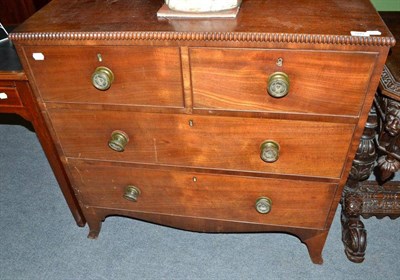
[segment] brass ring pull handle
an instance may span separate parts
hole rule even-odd
[[[108,146],[113,150],[118,152],[122,152],[124,151],[126,146],[129,141],[129,139],[128,135],[124,132],[119,130],[116,130],[112,132],[111,137],[108,143]]]
[[[108,68],[103,66],[99,66],[101,67],[97,67],[95,71],[92,75],[92,83],[93,85],[96,89],[104,91],[109,89],[114,80],[114,75],[112,71]]]
[[[271,74],[268,79],[268,92],[272,97],[279,98],[286,96],[288,94],[289,90],[290,83],[288,75],[282,72],[276,72],[272,74]]]
[[[258,213],[259,212],[261,214],[266,214],[270,212],[272,208],[272,201],[270,198],[266,197],[261,197],[256,200],[255,207]]]
[[[138,198],[141,193],[140,189],[135,186],[131,185],[129,185],[125,187],[125,189],[123,197],[124,198],[130,201],[135,202],[136,202]]]
[[[270,163],[274,162],[278,160],[280,151],[280,147],[278,143],[274,141],[270,140],[267,140],[262,143],[260,147],[260,155],[261,159],[265,162]]]

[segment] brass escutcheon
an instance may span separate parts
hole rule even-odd
[[[279,98],[286,96],[289,92],[290,83],[288,75],[282,72],[274,72],[276,73],[271,74],[268,79],[268,89],[267,87],[268,92],[272,97]]]
[[[108,143],[108,146],[113,150],[118,152],[122,152],[124,151],[126,146],[129,141],[129,139],[128,135],[124,132],[119,130],[116,130],[112,132],[111,137]]]
[[[272,201],[270,198],[266,197],[259,197],[256,201],[255,206],[256,210],[261,214],[266,214],[270,212],[272,208]]]
[[[265,162],[270,163],[277,161],[279,157],[280,147],[280,145],[276,142],[272,140],[267,140],[263,142],[260,147],[260,155],[261,159]]]
[[[103,66],[101,66],[96,68],[96,69],[92,75],[92,83],[93,85],[96,89],[104,91],[109,89],[114,80],[114,75],[112,71],[108,68]]]
[[[135,186],[131,185],[129,185],[125,187],[125,189],[123,197],[124,198],[128,200],[133,202],[137,202],[137,200],[139,196],[141,193],[140,189]]]

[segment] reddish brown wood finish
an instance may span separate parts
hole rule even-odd
[[[86,220],[83,214],[77,198],[73,192],[73,190],[65,169],[59,156],[54,142],[49,140],[51,137],[49,129],[46,125],[44,117],[39,110],[38,105],[35,101],[31,93],[26,95],[26,107],[32,116],[31,121],[36,133],[52,169],[62,192],[77,225],[82,227],[86,224]],[[27,88],[29,84],[25,84]]]
[[[52,0],[0,0],[0,18],[3,25],[16,25],[20,24],[32,15],[39,9]]]
[[[368,82],[372,73],[377,53],[312,52],[308,51],[221,49],[202,49],[190,49],[190,57],[192,73],[193,95],[194,108],[224,110],[286,112],[358,116],[360,112],[362,101],[366,94]],[[289,76],[290,82],[289,94],[283,98],[276,98],[269,95],[267,91],[267,85],[268,77],[275,72],[284,72]],[[282,66],[277,66],[278,58],[283,59]],[[348,85],[340,90],[343,85]]]
[[[71,159],[67,162],[73,166],[71,172],[75,185],[87,206],[116,209],[148,213],[157,213],[165,215],[175,215],[192,216],[200,219],[213,219],[261,224],[323,229],[330,209],[330,203],[336,190],[336,184],[313,182],[304,182],[296,180],[285,180],[217,175],[212,175],[204,173],[170,171],[139,168]],[[259,214],[255,208],[255,203],[258,198],[265,196],[272,200],[272,211],[268,214]],[[133,185],[139,188],[141,192],[137,202],[132,202],[123,198],[124,190],[127,185]],[[313,199],[309,200],[310,195]]]
[[[31,121],[31,116],[27,109],[24,105],[24,96],[30,94],[29,88],[27,89],[27,83],[25,74],[21,71],[9,72],[4,71],[0,71],[0,93],[6,93],[8,97],[7,99],[0,99],[0,113],[12,113],[17,114],[27,120]]]
[[[17,25],[21,23],[34,13],[36,10],[34,4],[32,0],[15,0],[11,1],[7,0],[0,0],[0,18],[3,25]]]
[[[394,45],[394,39],[368,0],[340,1],[299,0],[295,2],[244,0],[237,19],[168,20],[156,18],[156,13],[164,1],[111,1],[99,6],[89,1],[53,0],[48,6],[25,23],[12,35],[28,76],[32,82],[37,104],[42,110],[60,157],[66,166],[90,229],[89,237],[97,238],[103,221],[108,215],[122,215],[184,229],[211,232],[255,232],[276,231],[294,233],[306,244],[313,262],[322,263],[321,253],[362,133],[389,47]],[[113,60],[107,62],[117,74],[115,82],[107,92],[96,91],[90,84],[91,73],[98,64],[96,57],[98,50]],[[292,90],[287,97],[277,100],[266,96],[266,80],[271,71],[287,71],[291,78]],[[262,163],[259,156],[261,142],[272,139],[281,143],[281,158],[273,164]],[[275,198],[276,208],[263,220],[252,208],[254,197],[267,192]],[[123,185],[132,182],[144,185],[143,202],[132,206],[120,198]],[[125,130],[131,139],[123,153],[109,151],[107,143],[112,130]],[[383,36],[371,37],[350,37],[351,31],[380,30]],[[32,52],[43,52],[45,61],[32,61]],[[163,192],[162,204],[158,209],[152,205]],[[285,59],[281,68],[274,64],[278,57]],[[227,210],[235,200],[238,206]],[[306,210],[298,204],[307,205]]]
[[[62,144],[63,152],[67,157],[122,161],[129,162],[196,167],[228,170],[322,177],[335,178],[340,177],[354,128],[353,124],[342,124],[322,122],[289,121],[285,120],[218,117],[191,116],[170,114],[159,114],[99,111],[49,110],[49,114],[58,139]],[[266,163],[260,159],[260,145],[267,140],[276,141],[280,146],[279,159],[273,163]],[[116,152],[107,147],[111,134],[114,130],[123,130],[129,137],[129,141],[124,152]]]
[[[184,101],[182,89],[182,77],[179,48],[143,47],[116,47],[112,48],[104,47],[70,47],[66,53],[63,47],[56,46],[36,47],[25,47],[29,64],[34,74],[34,79],[44,102],[58,102],[92,104],[106,104],[173,107],[184,107]],[[96,89],[92,84],[91,77],[95,69],[100,66],[105,66],[113,71],[115,78],[110,89],[104,92]],[[35,61],[31,55],[36,52],[42,53],[46,59]],[[101,63],[97,55],[101,55]]]
[[[53,1],[44,9],[38,12],[19,28],[19,32],[44,33],[79,32],[75,34],[65,34],[69,39],[80,38],[97,40],[107,38],[105,33],[114,32],[120,33],[113,35],[116,39],[123,37],[125,32],[143,32],[143,39],[151,39],[159,32],[172,32],[169,36],[165,36],[166,40],[181,38],[179,32],[198,33],[211,32],[220,33],[219,37],[214,37],[214,41],[227,38],[224,33],[233,32],[239,35],[254,33],[285,34],[293,36],[290,40],[294,40],[298,38],[297,34],[302,35],[299,43],[309,39],[304,35],[311,34],[319,35],[320,39],[329,38],[335,41],[325,41],[324,43],[344,44],[346,38],[348,44],[355,41],[378,42],[393,44],[394,40],[386,26],[370,3],[364,0],[317,3],[313,0],[297,0],[295,6],[292,1],[283,2],[279,0],[264,1],[260,0],[244,0],[239,14],[236,19],[210,19],[196,20],[184,19],[170,20],[157,18],[156,13],[162,5],[163,0],[147,1],[111,1],[96,5],[89,1],[71,0],[67,1]],[[374,38],[350,38],[350,31],[362,26],[371,30],[378,30],[382,31],[382,37]],[[103,33],[100,37],[78,33],[87,31]],[[204,36],[200,33],[197,40],[204,40]],[[252,41],[260,40],[262,36],[258,38],[254,35]],[[275,40],[282,37],[277,35]]]
[[[0,81],[0,93],[3,93],[5,98],[4,99],[0,99],[0,107],[23,107],[23,106],[14,82],[4,82]]]

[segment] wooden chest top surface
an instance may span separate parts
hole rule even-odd
[[[87,33],[118,32],[117,38],[121,37],[128,39],[135,35],[125,35],[130,32],[140,32],[140,38],[155,38],[147,32],[163,32],[162,36],[158,34],[157,39],[199,39],[194,34],[205,33],[209,34],[204,39],[221,40],[240,40],[237,35],[224,36],[224,33],[255,33],[246,40],[262,40],[254,34],[277,34],[266,39],[270,41],[289,41],[294,43],[316,41],[326,43],[361,44],[386,45],[394,45],[394,40],[390,32],[368,0],[357,0],[351,1],[335,0],[319,1],[309,0],[287,1],[272,0],[266,1],[257,0],[243,1],[237,19],[169,19],[157,18],[156,12],[164,2],[160,0],[153,1],[137,0],[102,1],[96,0],[89,1],[69,0],[54,0],[29,19],[16,30],[16,34],[12,35],[14,39],[29,39],[34,38],[49,39],[49,36],[41,36],[31,35],[23,37],[18,37],[18,33],[41,33],[58,34],[55,38],[62,39],[73,38],[60,33],[64,32],[73,33]],[[350,31],[367,31],[378,30],[383,34],[380,36],[363,38],[350,36]],[[186,36],[170,37],[163,33],[182,32]],[[302,36],[283,36],[283,34],[296,34]],[[88,38],[81,34],[77,39]]]

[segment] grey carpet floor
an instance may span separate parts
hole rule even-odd
[[[77,227],[69,211],[35,134],[21,125],[8,125],[3,123],[0,128],[0,279],[194,279],[400,279],[400,219],[396,220],[371,218],[364,221],[368,232],[368,245],[366,259],[363,264],[355,264],[348,261],[344,254],[341,239],[339,212],[336,215],[323,252],[324,265],[315,265],[311,263],[306,247],[295,237],[285,234],[210,234],[187,232],[125,218],[110,217],[105,220],[99,240],[90,240],[86,238],[89,229]]]

